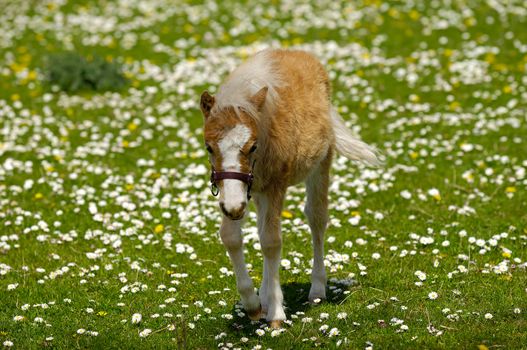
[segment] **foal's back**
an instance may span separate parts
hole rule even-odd
[[[269,137],[268,145],[264,161],[267,177],[284,179],[289,185],[301,181],[317,163],[330,156],[334,143],[334,137],[330,114],[330,87],[328,75],[320,62],[312,55],[303,51],[274,50],[267,53],[268,57],[281,78],[281,83],[277,90],[279,96],[277,105],[273,113],[269,116],[268,133]]]

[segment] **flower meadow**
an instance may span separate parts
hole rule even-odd
[[[427,348],[525,348],[527,339],[527,6],[523,0],[339,1],[184,1],[152,0],[86,1],[48,0],[40,1],[1,1],[0,27],[0,346],[7,348],[120,348],[281,349],[342,348],[346,349]],[[250,322],[239,303],[231,264],[217,234],[221,215],[208,187],[208,162],[203,143],[199,96],[205,88],[213,93],[227,74],[251,54],[269,47],[297,48],[314,53],[328,69],[333,86],[333,102],[354,132],[383,152],[385,166],[372,169],[336,156],[332,170],[330,223],[326,236],[325,264],[328,272],[328,298],[313,306],[307,303],[311,257],[310,232],[302,212],[305,201],[303,184],[290,188],[282,214],[283,246],[281,277],[288,319],[281,330],[271,330],[265,322]],[[78,91],[68,94],[47,82],[45,68],[49,54],[72,51],[88,58],[97,56],[120,65],[129,84],[116,91]],[[247,215],[244,231],[246,258],[256,285],[261,281],[262,259],[253,211]]]

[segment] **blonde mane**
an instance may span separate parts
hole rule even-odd
[[[273,60],[270,54],[272,50],[265,50],[259,52],[236,69],[230,74],[225,83],[221,85],[215,97],[215,104],[212,110],[213,113],[232,106],[238,114],[242,110],[247,113],[253,118],[259,120],[259,114],[257,108],[251,103],[249,99],[262,88],[267,86],[268,90],[265,102],[262,111],[263,115],[269,116],[276,107],[279,99],[277,88],[281,86],[283,82],[278,72],[273,66]]]

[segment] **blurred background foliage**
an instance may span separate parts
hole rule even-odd
[[[106,60],[99,56],[90,57],[86,58],[75,52],[63,52],[49,55],[45,70],[47,81],[52,85],[56,85],[62,90],[68,92],[73,92],[85,90],[105,91],[112,90],[112,91],[119,90],[127,85],[128,81],[124,76],[122,70],[121,65],[115,62]]]

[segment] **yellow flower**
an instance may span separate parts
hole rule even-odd
[[[419,19],[420,15],[418,11],[414,10],[413,10],[409,12],[409,16],[412,20],[416,20]]]
[[[303,39],[301,37],[297,37],[292,40],[292,41],[294,45],[298,45],[303,43]]]
[[[194,31],[194,27],[189,23],[187,23],[183,26],[183,30],[187,33],[192,33]]]
[[[293,217],[293,215],[290,211],[284,210],[282,212],[282,217],[287,218],[285,219],[289,219]]]
[[[122,147],[126,148],[129,147],[129,142],[127,140],[123,140],[121,144],[122,146]]]
[[[465,25],[469,27],[475,26],[474,25],[477,23],[475,19],[476,18],[470,17],[464,20]]]
[[[506,64],[500,63],[495,63],[497,64],[493,64],[495,65],[493,66],[495,70],[500,71],[506,71],[508,68]]]
[[[482,344],[481,344],[479,345],[478,346],[478,350],[488,350],[488,347],[486,345]]]
[[[164,226],[161,224],[159,224],[155,226],[154,231],[154,232],[158,234],[164,231]]]
[[[509,258],[511,257],[511,253],[507,252],[503,252],[502,255],[504,258]]]
[[[9,67],[16,73],[20,72],[26,68],[24,65],[19,64],[15,62],[16,63],[12,63]]]
[[[494,54],[490,53],[487,53],[485,56],[484,60],[488,63],[490,64],[494,63],[496,59]]]
[[[504,86],[502,90],[503,90],[504,93],[508,94],[512,92],[512,87],[508,85],[506,86]]]
[[[32,70],[30,71],[29,71],[27,76],[27,80],[35,80],[37,78],[37,74],[36,71]]]
[[[516,191],[516,187],[512,186],[510,186],[506,188],[506,192],[509,193],[515,193]]]
[[[43,194],[39,192],[35,194],[34,197],[35,199],[39,199],[43,198]]]
[[[127,128],[131,131],[135,131],[137,129],[138,125],[133,122],[132,122],[128,124]]]
[[[134,184],[126,184],[125,188],[126,188],[127,191],[130,191],[134,189]]]
[[[97,314],[100,316],[106,316],[108,313],[105,311],[99,311]]]
[[[394,18],[398,18],[399,16],[399,11],[393,8],[390,8],[388,12],[389,15]]]
[[[454,101],[450,103],[449,108],[449,109],[453,111],[453,110],[457,110],[460,106],[460,103],[456,101]]]
[[[27,66],[27,65],[30,61],[31,63],[32,57],[31,55],[26,53],[19,57],[19,60]]]

